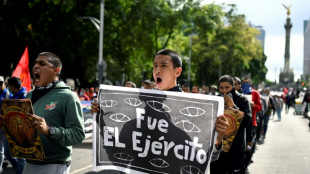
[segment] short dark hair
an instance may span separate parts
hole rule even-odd
[[[60,67],[58,68],[62,69],[62,62],[60,58],[56,55],[52,53],[48,52],[43,52],[41,53],[37,56],[42,56],[47,57],[48,61],[55,67]]]
[[[247,80],[250,82],[248,83],[252,83],[250,78],[249,77],[245,77],[241,79],[243,80],[240,82]]]
[[[8,85],[13,86],[18,89],[20,89],[22,84],[20,78],[16,77],[12,77],[8,79]]]
[[[129,84],[134,88],[136,88],[136,84],[135,83],[131,81],[128,81],[124,83],[126,84],[124,85]]]
[[[174,51],[169,49],[162,49],[164,50],[159,50],[161,51],[157,52],[156,56],[159,55],[167,55],[171,57],[173,64],[173,68],[182,67],[182,61],[180,57],[177,52]]]
[[[226,82],[230,83],[234,88],[234,79],[229,75],[224,75],[220,77],[218,81],[218,86],[219,86],[221,82]]]
[[[241,81],[239,77],[233,77],[235,82],[236,81],[239,83],[237,84],[241,84]]]
[[[141,83],[148,85],[150,85],[150,80],[145,80]]]

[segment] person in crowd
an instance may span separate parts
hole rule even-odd
[[[155,81],[151,81],[150,83],[151,89],[156,90],[157,89],[157,85],[156,85]]]
[[[149,80],[144,80],[142,83],[141,88],[144,89],[151,89],[151,85]]]
[[[135,83],[131,81],[127,81],[124,86],[127,87],[136,88],[136,84]]]
[[[246,166],[248,166],[252,161],[251,159],[253,154],[255,150],[256,138],[255,136],[256,134],[257,122],[256,117],[256,113],[261,111],[262,109],[262,105],[260,101],[260,95],[258,91],[253,88],[252,87],[252,83],[250,79],[251,78],[246,77],[242,79],[241,84],[242,91],[244,95],[246,95],[250,96],[251,100],[249,100],[251,106],[252,116],[252,125],[247,126],[246,131],[247,140],[253,139],[252,140],[250,143],[248,140],[247,145],[247,159]]]
[[[95,98],[97,98],[97,94],[95,92],[94,87],[91,87],[90,90],[89,95],[89,99],[92,100]]]
[[[217,86],[216,85],[212,85],[211,88],[209,95],[218,95],[219,93],[217,91]]]
[[[87,86],[87,88],[85,88],[85,92],[84,93],[89,97],[87,98],[92,99],[88,96],[90,96],[90,90]]]
[[[84,128],[84,121],[82,109],[79,98],[70,90],[70,87],[66,86],[64,82],[60,81],[59,75],[62,68],[62,62],[58,56],[49,52],[43,52],[38,55],[32,70],[34,81],[36,87],[34,90],[27,93],[26,98],[31,99],[35,115],[30,113],[26,115],[33,118],[33,127],[39,131],[40,136],[46,158],[42,161],[32,160],[27,160],[24,169],[23,174],[69,174],[71,163],[72,145],[81,143],[85,139]]]
[[[228,152],[222,151],[218,160],[211,163],[211,174],[216,174],[237,173],[242,174],[240,173],[245,173],[245,151],[246,147],[245,146],[246,142],[245,137],[245,129],[247,126],[252,124],[252,116],[250,104],[247,98],[236,91],[234,87],[234,79],[228,75],[224,75],[219,78],[218,85],[220,95],[224,97],[225,105],[232,108],[242,111],[244,115],[238,130],[232,143],[231,147]],[[250,139],[246,141],[251,141]]]
[[[7,163],[4,163],[4,147],[6,138],[5,135],[4,131],[1,127],[1,124],[0,127],[0,172],[1,174],[6,165],[7,167]],[[4,82],[4,79],[1,75],[0,77],[0,109],[1,107],[2,99],[8,99],[10,94],[9,95],[9,90],[7,90]],[[0,110],[0,116],[1,114],[1,108]]]
[[[206,85],[202,85],[202,90],[204,90],[200,93],[205,94],[209,94],[209,87]]]
[[[283,92],[283,95],[285,103],[285,113],[287,114],[289,111],[291,104],[292,101],[290,100],[292,100],[288,90],[287,89],[286,87]]]
[[[90,101],[90,99],[88,95],[86,94],[86,90],[83,88],[80,89],[79,97],[80,101]]]
[[[300,89],[297,87],[295,96],[297,100],[300,96]]]
[[[308,116],[308,105],[310,101],[310,91],[308,90],[307,89],[303,98],[302,105],[302,109],[304,117],[307,118]]]
[[[26,95],[26,88],[22,86],[21,80],[17,77],[12,77],[8,79],[8,86],[10,93],[9,99],[24,99]],[[10,163],[11,163],[17,174],[22,174],[25,163],[25,159],[12,157],[8,146],[8,142],[5,136],[3,137],[4,141],[4,152],[5,156]]]
[[[262,138],[265,139],[267,131],[269,120],[273,110],[275,110],[274,102],[273,98],[270,94],[270,93],[269,89],[264,89],[264,92],[268,98],[268,107],[266,112],[263,117],[263,134]]]
[[[158,52],[155,57],[153,65],[153,76],[155,80],[158,89],[163,91],[167,91],[182,92],[182,91],[181,87],[177,85],[177,78],[181,75],[182,69],[182,61],[180,57],[177,53],[173,51],[168,49],[165,49]],[[218,116],[215,124],[216,130],[218,133],[218,135],[214,144],[214,149],[212,157],[212,161],[217,160],[221,151],[222,147],[222,140],[225,133],[228,127],[228,123],[224,116],[220,115],[221,116]],[[91,112],[94,113],[94,112],[98,112],[99,108],[99,106],[97,102],[92,102],[92,108]]]
[[[100,87],[95,87],[95,93],[98,98],[99,88]]]
[[[291,87],[289,91],[290,101],[291,99],[290,103],[290,107],[291,105],[294,109],[295,105],[295,102],[296,96],[293,88]]]
[[[182,91],[186,93],[190,93],[191,92],[189,87],[185,85],[182,85]]]
[[[200,90],[198,85],[193,85],[192,87],[192,91],[190,92],[194,93],[198,93],[196,94],[200,93]]]
[[[9,98],[12,99],[24,99],[26,95],[27,92],[25,87],[22,87],[22,83],[20,79],[21,78],[16,77],[12,77],[8,79],[8,86],[10,93],[11,91]]]
[[[241,94],[242,94],[241,81],[239,77],[234,77],[234,83],[236,92],[237,91]]]
[[[275,96],[274,105],[278,118],[278,121],[281,121],[281,114],[283,107],[283,100],[281,96],[277,95]]]

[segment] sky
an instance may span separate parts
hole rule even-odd
[[[232,3],[237,5],[238,14],[244,14],[246,17],[246,21],[256,26],[262,26],[266,33],[265,40],[265,52],[267,59],[265,64],[268,69],[266,77],[269,80],[279,82],[279,77],[280,69],[283,69],[284,65],[285,41],[285,30],[284,26],[287,18],[287,11],[282,4],[289,6],[291,5],[290,10],[291,14],[290,15],[292,25],[290,41],[290,68],[294,70],[295,82],[303,72],[304,43],[304,39],[303,35],[304,31],[304,20],[309,20],[310,16],[310,7],[309,0],[204,0],[203,4],[211,3],[213,2],[217,4],[226,3],[230,4]]]

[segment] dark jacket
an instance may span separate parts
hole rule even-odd
[[[231,172],[235,170],[240,170],[244,169],[245,165],[245,152],[246,148],[245,135],[245,129],[247,126],[252,124],[252,120],[251,107],[249,102],[247,98],[239,93],[233,89],[231,92],[235,105],[240,111],[244,112],[244,116],[241,123],[239,128],[236,134],[233,142],[230,149],[227,153],[225,152],[221,152],[219,159],[216,161],[211,163],[211,173],[216,173],[214,174],[220,173]],[[252,140],[247,140],[250,141]]]

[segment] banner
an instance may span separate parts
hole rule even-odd
[[[215,136],[215,123],[217,115],[223,115],[224,107],[224,101],[222,97],[206,95],[141,89],[101,85],[98,97],[98,102],[100,106],[100,110],[93,120],[94,124],[93,149],[93,169],[97,171],[107,169],[117,170],[130,173],[205,173],[208,169],[211,158]]]
[[[239,128],[244,115],[244,112],[240,111],[236,109],[230,108],[232,107],[225,106],[224,115],[229,124],[229,126],[227,130],[223,139],[223,152],[227,152],[229,151],[232,144]]]
[[[28,50],[28,46],[27,46],[17,66],[12,75],[12,77],[16,77],[20,78],[22,82],[22,86],[25,87],[26,87],[26,91],[29,92],[31,89],[31,81],[29,69],[29,59]]]
[[[43,161],[45,157],[44,152],[39,133],[33,126],[33,121],[32,117],[29,117],[25,114],[29,113],[33,114],[33,110],[32,105],[30,99],[3,99],[1,108],[3,113],[4,125],[6,136],[8,141],[8,145],[10,150],[11,156],[19,158],[23,158],[32,160],[36,160]]]

